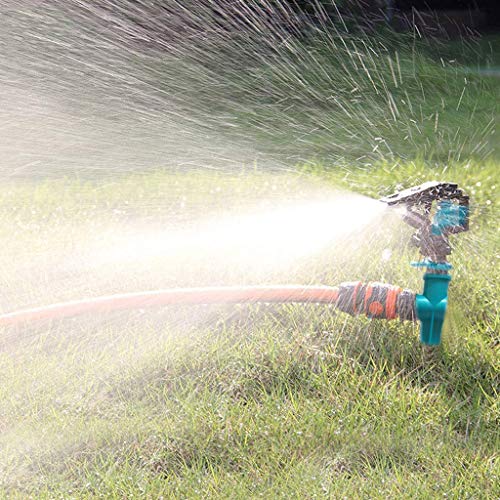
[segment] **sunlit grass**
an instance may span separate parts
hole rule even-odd
[[[498,172],[496,163],[450,165],[447,170],[418,162],[378,165],[369,170],[332,171],[320,165],[292,174],[275,176],[259,172],[237,176],[214,173],[192,176],[162,172],[122,178],[101,189],[76,181],[49,181],[39,186],[7,187],[0,209],[4,235],[14,226],[29,228],[19,233],[27,245],[50,227],[77,225],[107,214],[113,223],[135,216],[166,220],[184,211],[192,216],[208,205],[214,210],[263,198],[300,197],[304,184],[341,187],[376,196],[429,179],[454,179],[472,195],[475,208],[470,234],[456,237],[450,311],[442,347],[430,352],[419,345],[415,326],[372,322],[316,306],[183,308],[169,311],[133,312],[105,318],[85,318],[33,329],[5,332],[0,358],[2,434],[0,438],[2,486],[9,495],[130,497],[139,496],[316,496],[497,496],[498,472],[498,357],[498,233],[496,228]],[[420,286],[419,273],[407,265],[415,255],[400,239],[410,235],[403,231],[388,241],[357,248],[344,249],[342,270],[324,258],[303,263],[299,275],[334,285],[339,280],[365,278],[386,280],[414,288]],[[394,257],[381,266],[378,250],[395,243]],[[8,277],[9,262],[2,260],[2,276]],[[182,200],[183,193],[192,193],[193,199]]]
[[[197,1],[179,17],[156,19],[146,1],[123,11],[85,2],[68,2],[61,11],[50,5],[12,15],[4,39],[10,50],[3,67],[5,82],[16,82],[4,89],[4,151],[0,190],[0,311],[102,294],[183,285],[293,282],[327,284],[359,279],[384,281],[419,290],[422,275],[408,264],[419,256],[408,244],[411,230],[389,216],[325,250],[290,257],[271,228],[265,235],[278,246],[269,269],[261,265],[267,243],[251,241],[246,249],[256,264],[245,269],[221,251],[204,254],[205,245],[170,262],[153,235],[196,228],[196,222],[261,210],[264,214],[283,206],[308,206],[333,190],[344,189],[375,198],[430,180],[455,180],[472,198],[471,231],[453,238],[453,279],[442,347],[430,350],[419,345],[417,325],[356,319],[322,306],[199,306],[99,315],[0,331],[0,497],[25,498],[207,498],[315,498],[499,498],[499,269],[498,194],[500,178],[494,131],[499,80],[478,75],[476,67],[496,65],[492,50],[482,43],[449,44],[404,33],[348,31],[334,24],[293,37],[258,10],[233,17],[232,30],[221,29],[210,2]],[[322,239],[349,219],[343,208],[310,223],[301,213],[296,227],[286,218],[291,245],[311,250],[302,233]],[[126,241],[132,249],[121,262],[116,247]],[[199,30],[180,38],[176,23]],[[236,222],[224,232],[246,233]],[[146,169],[166,161],[166,169]]]

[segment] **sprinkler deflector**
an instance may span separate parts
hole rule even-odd
[[[339,310],[352,315],[363,314],[374,319],[396,319],[421,322],[420,338],[422,343],[428,345],[439,345],[447,307],[448,289],[451,278],[449,272],[452,267],[447,260],[452,251],[448,236],[469,230],[469,199],[457,185],[452,183],[429,182],[413,188],[396,193],[381,200],[391,206],[400,206],[404,207],[403,220],[416,229],[411,241],[420,250],[422,260],[411,265],[425,268],[423,293],[419,294],[390,284],[353,282],[343,283],[336,287],[322,286],[283,285],[279,286],[178,288],[99,297],[55,304],[0,315],[0,326],[18,326],[27,322],[61,319],[87,313],[105,313],[113,311],[186,304],[283,303],[312,303],[333,305]]]
[[[413,262],[412,266],[425,268],[423,293],[415,295],[415,309],[416,315],[421,324],[420,337],[422,343],[428,345],[440,345],[442,328],[447,309],[448,295],[448,289],[451,278],[449,271],[453,268],[447,260],[452,251],[448,236],[469,230],[469,197],[454,183],[429,182],[392,195],[381,200],[391,206],[402,205],[407,209],[402,218],[418,231],[412,237],[413,244],[418,247],[423,258],[422,262]]]

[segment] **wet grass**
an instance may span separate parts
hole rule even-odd
[[[273,49],[255,51],[255,60],[249,55],[247,60],[233,57],[233,65],[222,65],[220,87],[224,89],[223,98],[206,87],[202,78],[199,87],[193,84],[193,100],[204,96],[199,108],[208,116],[216,109],[211,125],[236,140],[249,136],[266,153],[295,162],[316,158],[329,164],[342,163],[362,166],[385,160],[406,161],[418,158],[442,163],[478,160],[498,152],[494,126],[498,112],[494,104],[498,99],[500,85],[496,78],[485,78],[479,69],[494,66],[497,37],[448,43],[441,41],[385,32],[376,37],[351,34],[343,36],[326,31],[312,35],[306,40],[294,40],[280,47],[279,59]]]
[[[473,197],[473,218],[470,232],[454,239],[453,272],[449,312],[441,347],[430,350],[419,345],[417,328],[412,324],[382,323],[347,316],[323,307],[217,307],[129,313],[100,318],[88,317],[32,328],[0,331],[0,498],[243,498],[247,497],[282,498],[498,498],[500,434],[498,428],[500,297],[498,211],[499,159],[482,160],[497,140],[492,134],[498,82],[475,75],[465,82],[461,65],[473,66],[476,59],[492,64],[487,48],[439,47],[440,51],[419,52],[418,58],[401,42],[339,48],[334,57],[320,38],[312,54],[326,64],[320,74],[317,64],[291,65],[288,70],[270,65],[251,79],[244,73],[229,81],[227,98],[210,91],[202,77],[196,76],[208,95],[200,112],[205,117],[218,105],[236,136],[251,134],[272,149],[309,160],[290,173],[270,173],[252,165],[238,173],[157,171],[91,180],[69,178],[28,183],[5,178],[0,186],[1,310],[48,301],[36,285],[50,283],[51,275],[43,265],[58,261],[58,254],[41,261],[38,254],[49,255],[51,242],[70,242],[74,249],[110,228],[138,221],[153,227],[188,223],[193,217],[252,206],[261,200],[304,199],[313,188],[335,186],[376,197],[429,180],[454,180]],[[407,265],[417,255],[406,243],[410,233],[389,231],[328,256],[300,263],[292,277],[328,284],[359,278],[392,282],[417,289],[421,286],[420,274]],[[95,292],[90,285],[62,272],[53,288],[61,299]],[[123,275],[120,287],[165,285],[155,273],[144,274],[142,283]],[[380,250],[393,247],[392,259],[381,264]],[[331,103],[332,80],[342,99],[336,106]],[[337,71],[341,61],[359,65]],[[193,285],[204,278],[191,269]]]
[[[286,186],[293,198],[304,184],[346,187],[375,197],[429,179],[454,179],[473,196],[475,210],[470,233],[456,238],[454,281],[443,345],[433,351],[421,347],[414,325],[372,322],[316,306],[182,308],[178,311],[141,313],[63,322],[30,330],[4,331],[0,359],[1,386],[0,393],[0,477],[4,495],[13,498],[104,498],[289,497],[494,498],[499,496],[498,367],[499,296],[498,247],[498,163],[488,163],[452,164],[446,169],[421,162],[380,163],[369,169],[329,169],[322,165],[307,166],[294,173],[276,175],[250,171],[234,176],[213,172],[192,176],[159,171],[148,175],[124,177],[105,186],[77,181],[47,181],[41,185],[4,187],[0,210],[4,237],[14,227],[28,227],[25,233],[18,231],[27,245],[51,219],[54,226],[80,223],[96,216],[118,221],[132,217],[171,217],[234,205],[276,194],[276,186]],[[347,257],[340,272],[322,259],[302,271],[326,283],[366,276],[419,287],[419,273],[406,267],[415,254],[404,245],[386,267]],[[7,276],[8,263],[3,259],[2,276]]]

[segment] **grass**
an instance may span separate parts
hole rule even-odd
[[[248,307],[183,310],[113,318],[104,322],[87,318],[82,322],[66,322],[14,334],[6,330],[1,354],[2,480],[5,495],[13,498],[96,497],[306,497],[498,497],[498,492],[498,298],[498,272],[491,265],[499,241],[495,226],[497,163],[453,165],[444,175],[441,169],[415,162],[346,171],[324,169],[319,165],[286,175],[247,172],[238,176],[216,173],[190,175],[156,172],[149,175],[125,177],[99,189],[80,181],[49,181],[29,187],[10,186],[0,208],[4,230],[24,222],[33,228],[26,238],[35,241],[39,226],[58,214],[52,225],[65,227],[89,217],[112,219],[166,215],[180,193],[194,193],[186,208],[190,214],[203,209],[200,201],[209,199],[211,207],[226,206],[237,185],[244,199],[277,196],[272,187],[286,178],[292,195],[306,185],[348,186],[371,195],[384,194],[397,186],[433,178],[455,178],[473,194],[477,209],[471,232],[459,242],[453,260],[456,267],[451,309],[442,347],[430,351],[421,347],[412,325],[376,323],[315,307]],[[322,259],[302,272],[328,283],[368,276],[419,286],[418,274],[406,267],[412,255],[405,246],[391,267],[370,267],[369,260],[346,258],[341,273]],[[10,263],[3,260],[3,275]],[[12,199],[20,201],[13,210]]]
[[[373,36],[349,33],[338,37],[326,31],[312,35],[307,41],[300,39],[281,44],[272,38],[261,40],[259,35],[235,49],[247,55],[225,54],[216,74],[209,72],[204,76],[189,79],[188,95],[198,106],[204,117],[209,116],[208,125],[237,142],[251,138],[250,144],[259,144],[259,149],[276,157],[299,162],[313,158],[332,164],[366,165],[389,159],[393,161],[419,158],[442,163],[478,160],[497,152],[494,126],[498,110],[491,104],[498,100],[498,82],[479,73],[478,68],[491,69],[498,37],[491,36],[488,40],[447,43],[388,32]],[[219,61],[218,47],[208,48],[206,58]],[[213,82],[215,87],[206,84],[207,80]]]
[[[499,345],[498,197],[500,164],[494,154],[483,160],[494,142],[490,133],[496,82],[473,76],[461,100],[463,73],[427,53],[413,61],[411,50],[399,55],[405,85],[389,87],[398,50],[377,48],[383,61],[358,79],[359,93],[348,98],[351,70],[337,74],[336,84],[353,118],[345,122],[344,109],[323,105],[327,90],[319,73],[303,67],[303,82],[293,79],[297,64],[284,74],[268,66],[241,89],[242,75],[231,82],[227,100],[215,103],[226,113],[228,104],[242,103],[231,124],[238,134],[261,133],[282,150],[292,148],[291,157],[308,160],[289,173],[272,173],[249,167],[238,173],[158,171],[93,180],[57,179],[29,183],[5,179],[0,188],[1,310],[96,293],[168,285],[180,269],[142,266],[126,274],[111,262],[101,276],[77,267],[80,247],[134,227],[158,228],[190,224],[195,217],[249,208],[262,201],[303,200],[328,187],[346,188],[375,197],[431,179],[455,179],[473,197],[474,213],[470,232],[454,239],[454,275],[443,345],[431,351],[419,345],[416,326],[348,317],[326,308],[312,306],[194,307],[75,320],[0,333],[0,497],[19,498],[245,498],[360,498],[498,498],[500,433],[498,429]],[[407,266],[416,254],[406,243],[410,232],[389,226],[312,259],[299,262],[287,273],[266,275],[267,279],[336,283],[359,278],[395,282],[417,290],[421,285],[419,273]],[[359,54],[355,45],[330,59],[321,43],[311,53],[328,64],[326,74],[334,75],[340,61],[372,64],[368,49]],[[411,112],[388,107],[389,99],[401,98],[406,90],[415,106]],[[189,285],[203,281],[210,268],[199,269],[189,259]],[[249,279],[224,264],[228,282]],[[251,102],[236,101],[233,92],[251,88]],[[390,262],[382,263],[378,256],[387,246],[394,248]],[[75,268],[65,269],[63,256],[75,253]],[[253,85],[262,78],[269,83],[256,98]],[[374,99],[373,105],[361,120],[355,112]],[[331,138],[349,151],[336,150]],[[255,102],[263,104],[257,116]]]

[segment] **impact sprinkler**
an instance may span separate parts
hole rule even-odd
[[[429,345],[439,345],[441,338],[442,327],[447,309],[448,288],[451,277],[449,273],[453,266],[447,260],[452,251],[449,241],[449,235],[469,230],[469,197],[453,183],[428,182],[419,186],[396,193],[381,200],[391,206],[403,205],[406,209],[402,219],[418,231],[412,237],[412,243],[419,249],[423,260],[411,263],[415,267],[425,268],[423,293],[415,295],[415,309],[416,317],[421,323],[420,335],[421,343]]]
[[[452,267],[448,260],[452,250],[448,236],[468,230],[469,214],[469,199],[457,185],[452,183],[429,182],[413,188],[396,193],[380,200],[390,206],[400,206],[404,208],[403,220],[416,229],[411,241],[419,248],[423,260],[412,265],[425,268],[423,294],[418,294],[391,284],[353,282],[343,283],[338,286],[306,286],[294,285],[239,287],[174,288],[100,297],[55,304],[0,315],[0,326],[18,326],[28,322],[60,319],[86,313],[105,312],[171,305],[192,304],[265,303],[319,303],[333,305],[339,310],[352,315],[364,314],[373,319],[394,319],[420,321],[421,325],[420,339],[423,344],[436,345],[440,343],[442,327],[447,307],[448,288],[451,277],[449,272]]]

